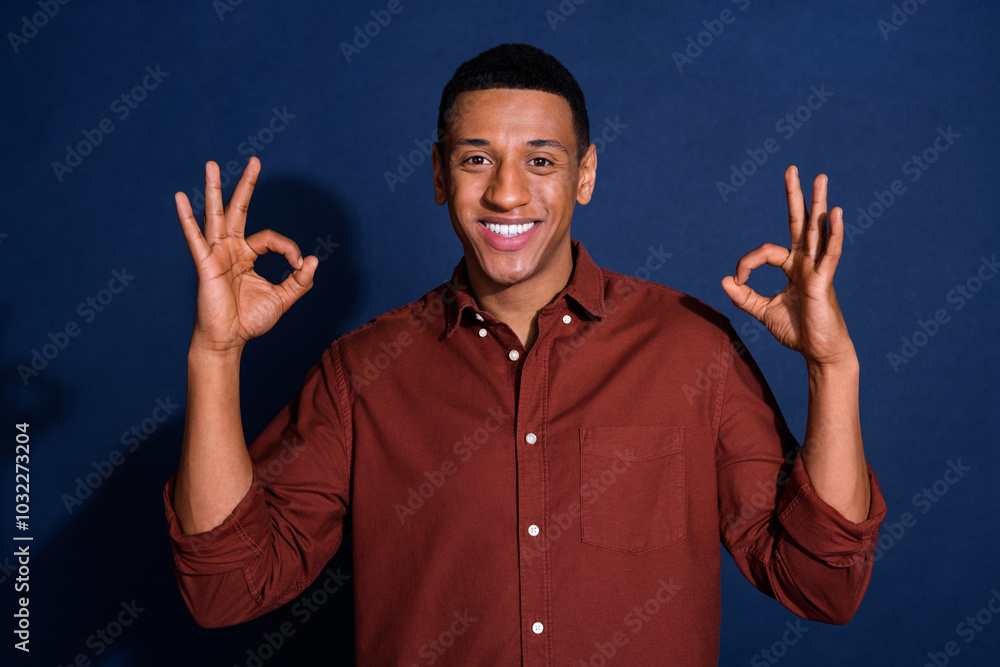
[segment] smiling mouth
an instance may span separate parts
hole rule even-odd
[[[483,224],[492,232],[506,238],[512,238],[522,234],[533,228],[535,222],[511,225],[484,222]]]

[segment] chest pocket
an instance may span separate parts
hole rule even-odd
[[[581,464],[581,511],[582,541],[588,544],[629,553],[637,554],[682,540],[686,537],[687,503],[683,427],[594,427],[580,430]]]

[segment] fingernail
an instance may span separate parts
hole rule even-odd
[[[794,175],[798,178],[798,171],[797,166],[792,168],[795,170],[794,171]]]

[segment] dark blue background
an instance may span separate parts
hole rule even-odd
[[[821,171],[830,175],[831,205],[843,205],[849,224],[898,178],[907,189],[845,248],[835,285],[863,366],[861,397],[866,450],[888,501],[887,525],[910,511],[915,522],[883,533],[875,575],[856,619],[843,628],[803,622],[808,631],[793,645],[780,645],[791,614],[753,589],[725,558],[721,664],[770,664],[760,652],[774,649],[782,664],[921,664],[953,640],[961,651],[951,664],[983,665],[997,658],[1000,617],[969,637],[956,626],[984,607],[1000,583],[997,548],[997,345],[999,280],[989,280],[961,306],[947,295],[1000,251],[1000,236],[988,192],[996,192],[999,10],[990,3],[909,0],[899,29],[882,34],[895,9],[886,2],[637,2],[512,2],[409,2],[348,62],[342,50],[387,2],[242,3],[220,13],[221,3],[70,2],[26,30],[39,1],[15,0],[0,9],[3,109],[0,337],[5,461],[0,507],[4,650],[14,664],[70,664],[78,654],[106,665],[238,665],[286,620],[296,631],[266,665],[349,662],[352,653],[351,588],[343,589],[305,625],[286,608],[239,627],[206,632],[194,625],[176,589],[161,504],[161,487],[176,467],[184,415],[179,407],[131,452],[121,435],[153,416],[158,401],[184,405],[186,351],[193,319],[195,273],[175,217],[172,193],[202,189],[205,160],[246,162],[239,144],[267,126],[275,108],[295,115],[257,154],[264,163],[247,228],[278,228],[309,252],[320,243],[339,244],[317,270],[316,286],[267,336],[250,344],[243,363],[245,429],[252,438],[295,392],[304,374],[332,339],[390,308],[413,300],[448,277],[461,252],[444,209],[433,204],[429,158],[390,190],[385,176],[432,134],[441,89],[460,62],[502,41],[523,41],[545,48],[574,71],[587,96],[595,140],[611,120],[621,130],[601,150],[595,199],[576,213],[574,231],[601,266],[631,274],[660,246],[673,257],[650,278],[701,298],[730,317],[764,370],[795,433],[804,433],[805,365],[731,305],[718,283],[741,255],[765,241],[788,244],[782,170],[794,162],[806,180]],[[14,423],[31,423],[31,546],[31,657],[11,650]],[[771,137],[781,147],[725,201],[716,186]],[[905,365],[894,368],[888,359],[940,308],[949,317]],[[52,166],[107,117],[114,127],[71,172],[58,174]],[[939,128],[961,135],[915,182],[903,169],[906,162],[932,145]],[[71,322],[80,328],[39,374],[24,381],[17,371]],[[121,464],[70,512],[64,497],[117,450]],[[775,124],[806,102],[814,85],[833,93],[790,138]],[[143,82],[147,66],[169,73],[124,119],[114,100]],[[133,600],[144,610],[109,648],[91,639]],[[728,8],[732,18],[680,72],[674,58]],[[82,309],[122,270],[135,278],[99,312]],[[915,496],[941,479],[951,460],[969,468],[954,484],[937,483],[938,502],[923,504]],[[751,284],[773,292],[783,284],[776,270],[760,270]],[[351,573],[348,548],[330,566]],[[262,264],[277,279],[286,269],[277,259]]]

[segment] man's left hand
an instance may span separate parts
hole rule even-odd
[[[856,363],[856,355],[832,283],[836,267],[842,252],[844,232],[843,211],[838,207],[827,213],[827,176],[820,174],[814,181],[811,210],[806,209],[796,166],[790,166],[785,173],[791,243],[790,249],[769,243],[764,244],[742,257],[738,262],[734,276],[725,276],[721,285],[735,305],[761,321],[780,343],[803,354],[809,366],[832,367],[842,363]],[[778,294],[765,298],[745,284],[752,270],[764,264],[780,267],[789,280],[787,284]]]

